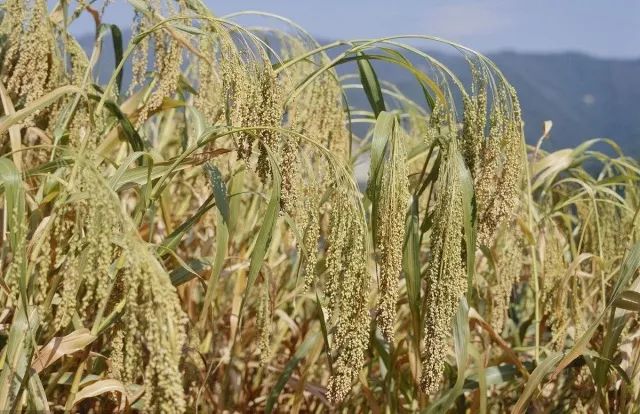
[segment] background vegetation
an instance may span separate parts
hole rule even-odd
[[[27,411],[274,412],[527,412],[638,412],[640,359],[636,313],[640,310],[638,220],[640,167],[610,140],[595,140],[550,153],[541,148],[551,124],[534,147],[525,144],[517,93],[491,61],[476,52],[441,39],[420,35],[319,44],[292,21],[262,13],[266,26],[246,27],[237,23],[243,14],[218,17],[198,0],[129,0],[136,13],[133,39],[124,45],[119,27],[101,23],[103,3],[61,2],[50,10],[45,0],[3,2],[0,44],[2,98],[0,180],[2,195],[0,410]],[[445,44],[468,62],[469,86],[438,60],[414,46],[418,42]],[[422,94],[411,100],[375,72],[380,65],[392,65],[412,75]],[[97,34],[89,55],[67,29],[84,12],[94,16]],[[109,80],[98,83],[95,76],[107,52],[117,57]]]

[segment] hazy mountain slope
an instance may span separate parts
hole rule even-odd
[[[640,79],[640,60],[605,60],[574,53],[552,54],[533,54],[505,52],[488,56],[494,61],[518,91],[525,121],[525,132],[530,143],[536,141],[540,135],[543,121],[551,119],[554,123],[551,138],[544,147],[551,148],[569,147],[594,137],[606,137],[615,139],[627,151],[635,155],[640,155]],[[385,65],[376,65],[380,78],[390,80],[395,83],[411,97],[420,100],[421,94],[408,73]],[[453,55],[437,54],[437,58],[450,67],[465,83],[469,83],[469,72],[464,59]]]
[[[626,150],[636,155],[640,155],[640,66],[640,60],[630,61],[623,61],[596,59],[585,55],[571,53],[552,55],[535,55],[511,53],[501,53],[491,57],[509,78],[520,94],[525,119],[527,123],[526,131],[529,138],[535,138],[540,129],[541,122],[546,119],[551,119],[554,123],[552,139],[549,143],[556,147],[574,146],[585,139],[593,137],[607,137],[617,139]]]

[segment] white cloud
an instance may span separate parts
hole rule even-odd
[[[503,5],[497,5],[496,2],[482,1],[462,4],[450,4],[438,6],[429,9],[426,18],[426,25],[429,29],[429,32],[445,38],[454,39],[458,39],[473,36],[483,36],[495,34],[510,28],[514,27],[514,22]]]
[[[594,95],[590,94],[584,94],[582,98],[582,102],[586,105],[593,105],[596,101],[596,99]]]

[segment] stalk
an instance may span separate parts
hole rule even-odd
[[[533,196],[531,182],[531,163],[527,162],[525,170],[527,186],[528,216],[528,225],[532,236],[530,242],[531,266],[531,271],[534,284],[534,324],[535,336],[534,355],[536,366],[539,362],[540,352],[540,295],[539,278],[537,266],[537,259],[534,229]],[[526,143],[523,141],[523,155],[527,161],[527,154]]]

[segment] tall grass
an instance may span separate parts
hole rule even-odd
[[[2,3],[0,93],[2,99],[0,181],[2,193],[0,411],[288,412],[526,412],[638,412],[640,365],[636,313],[640,310],[638,224],[640,166],[608,139],[590,140],[576,148],[547,153],[542,147],[548,130],[533,148],[525,143],[517,94],[496,66],[483,55],[443,39],[416,35],[320,44],[301,28],[281,17],[255,12],[218,17],[199,0],[165,1],[129,0],[135,14],[131,42],[123,44],[122,28],[101,22],[105,4],[62,1],[50,10],[45,0],[8,0]],[[446,67],[414,44],[447,46],[467,59],[473,83],[466,86]],[[416,103],[376,73],[381,64],[407,70],[424,96]],[[88,12],[96,21],[94,48],[87,54],[68,30],[78,18]],[[99,83],[96,76],[108,53],[116,57],[110,78]],[[239,23],[248,14],[262,18],[266,25],[252,28]],[[368,181],[357,171],[368,165]]]

